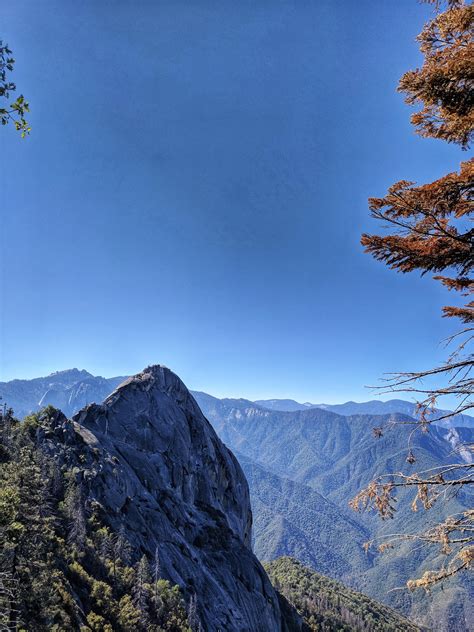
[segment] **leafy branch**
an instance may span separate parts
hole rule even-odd
[[[0,40],[0,99],[4,99],[3,107],[0,107],[0,121],[3,126],[12,123],[23,139],[30,134],[31,128],[25,116],[29,111],[29,104],[23,95],[19,95],[15,101],[10,101],[10,94],[16,91],[16,84],[10,81],[7,74],[13,71],[15,60],[12,56],[12,52],[6,44],[4,45],[2,40]]]

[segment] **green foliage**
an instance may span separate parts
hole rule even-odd
[[[339,582],[318,574],[292,558],[283,557],[265,565],[269,577],[276,588],[296,609],[303,618],[309,629],[314,632],[416,632],[419,628],[403,618],[390,608],[377,602],[362,594],[349,589]]]
[[[12,73],[15,60],[12,56],[12,51],[0,39],[0,99],[6,100],[5,106],[0,108],[0,120],[3,127],[12,121],[17,131],[21,133],[22,139],[31,132],[31,128],[25,118],[25,116],[29,111],[29,105],[22,94],[14,101],[9,101],[10,97],[10,93],[16,91],[16,84],[10,81],[7,76],[8,71]]]
[[[188,619],[184,607],[180,591],[177,585],[172,586],[168,581],[161,579],[157,581],[156,592],[156,602],[154,597],[154,605],[160,629],[167,632],[179,632],[182,630],[192,631],[188,624]]]
[[[120,599],[119,606],[118,623],[125,632],[132,632],[138,628],[140,621],[140,612],[134,606],[130,595],[126,594]]]
[[[152,579],[147,558],[143,557],[133,564],[138,557],[122,532],[115,533],[102,522],[96,508],[88,502],[83,486],[83,474],[78,467],[68,468],[55,452],[54,457],[44,447],[50,424],[60,413],[51,407],[30,417],[20,424],[10,419],[7,427],[4,419],[0,419],[0,444],[2,448],[0,463],[0,629],[23,630],[29,632],[67,632],[76,630],[82,632],[190,632],[185,605],[179,588],[160,578]]]

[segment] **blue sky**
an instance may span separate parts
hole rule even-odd
[[[456,326],[440,317],[440,307],[451,298],[430,279],[395,274],[361,252],[360,233],[379,229],[368,215],[367,197],[381,194],[398,178],[427,182],[457,168],[464,155],[458,148],[416,137],[409,123],[409,109],[394,89],[401,74],[421,61],[414,39],[431,10],[415,0],[328,1],[128,0],[1,0],[2,34],[16,56],[15,81],[31,103],[32,136],[23,142],[12,129],[0,129],[2,233],[1,379],[31,377],[74,366],[107,376],[137,372],[150,363],[164,363],[177,372],[190,387],[223,396],[286,397],[326,403],[373,398],[364,386],[375,383],[384,372],[428,367],[445,356],[440,343]]]

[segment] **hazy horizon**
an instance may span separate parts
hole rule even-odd
[[[354,403],[366,403],[372,401],[380,401],[385,402],[395,400],[411,401],[416,402],[415,398],[410,397],[408,393],[395,393],[377,394],[373,391],[368,393],[367,398],[358,400],[349,399],[345,399],[330,401],[318,401],[314,398],[307,399],[294,397],[290,394],[286,394],[276,395],[268,394],[253,396],[247,396],[240,393],[218,393],[212,387],[206,388],[196,388],[191,384],[186,384],[190,391],[201,392],[219,399],[242,399],[254,402],[261,400],[291,400],[301,404],[310,404],[315,406]],[[9,380],[0,380],[6,382],[17,380],[28,380],[38,378],[45,378],[57,374],[75,370],[87,372],[95,377],[102,377],[106,379],[121,377],[125,378],[140,372],[138,371],[128,374],[113,374],[115,375],[95,374],[91,373],[87,368],[72,366],[67,368],[56,370],[44,375],[36,375],[28,378],[20,377]],[[172,367],[166,367],[172,369]]]

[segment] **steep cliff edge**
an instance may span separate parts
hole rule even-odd
[[[278,597],[265,572],[250,549],[252,520],[247,482],[235,457],[222,443],[179,378],[164,366],[153,366],[124,382],[100,405],[89,405],[75,416],[72,423],[61,416],[43,431],[42,443],[49,453],[76,470],[88,502],[99,508],[104,521],[117,531],[121,529],[138,554],[147,553],[151,558],[158,547],[163,576],[181,586],[187,595],[197,594],[198,612],[205,630],[278,632],[287,629],[281,618]]]

